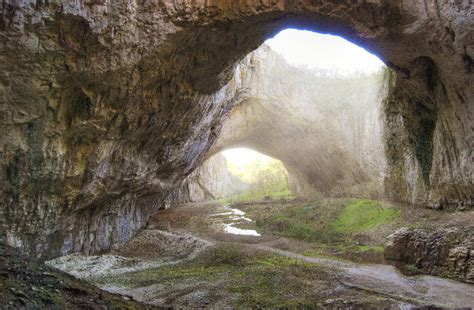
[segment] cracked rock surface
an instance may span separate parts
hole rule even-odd
[[[387,242],[384,254],[386,258],[392,260],[400,262],[404,264],[412,265],[424,272],[429,274],[453,278],[470,283],[474,283],[474,240],[473,227],[466,227],[461,229],[455,228],[445,228],[433,231],[421,229],[413,229],[403,228],[390,235]]]
[[[388,173],[385,178],[385,190],[391,199],[443,209],[472,209],[473,176],[472,153],[473,145],[472,116],[474,58],[473,9],[471,1],[361,1],[355,2],[331,0],[311,1],[167,1],[7,1],[0,5],[0,229],[1,239],[31,255],[47,258],[78,251],[90,253],[127,241],[143,228],[151,214],[161,207],[167,196],[201,163],[219,135],[223,120],[235,104],[241,101],[240,85],[243,78],[235,68],[241,60],[270,36],[287,27],[298,27],[341,35],[380,56],[394,71],[389,80],[388,94],[382,108],[385,114],[385,132],[383,144],[387,155]]]

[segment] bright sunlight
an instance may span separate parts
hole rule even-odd
[[[340,37],[331,35],[293,29],[287,29],[277,34],[274,38],[268,39],[265,43],[269,45],[273,50],[281,55],[291,64],[312,69],[320,69],[327,70],[342,75],[349,75],[357,73],[372,73],[378,71],[386,65],[376,56],[369,53],[364,49]]]

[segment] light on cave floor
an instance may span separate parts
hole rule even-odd
[[[384,63],[376,56],[370,53],[364,49],[338,36],[317,33],[313,32],[294,29],[286,29],[277,34],[274,38],[266,40],[265,43],[269,45],[271,49],[281,55],[291,64],[308,68],[315,69],[326,70],[339,75],[348,75],[360,73],[364,73],[369,74],[380,70],[385,67]]]

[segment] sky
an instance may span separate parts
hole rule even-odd
[[[291,64],[312,68],[318,68],[331,70],[344,75],[348,75],[355,72],[361,72],[370,73],[384,67],[384,63],[377,57],[369,53],[362,48],[340,37],[331,35],[293,29],[288,29],[280,32],[273,38],[269,39],[265,42],[275,51],[281,55]]]

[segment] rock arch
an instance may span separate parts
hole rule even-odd
[[[227,148],[238,147],[250,148],[282,161],[290,173],[294,192],[300,197],[309,198],[322,194],[327,195],[351,195],[368,196],[381,198],[383,191],[383,182],[386,171],[386,157],[383,145],[383,123],[382,103],[387,97],[387,72],[383,71],[351,77],[329,77],[324,73],[296,67],[289,64],[266,45],[262,45],[243,60],[235,70],[243,76],[240,87],[245,93],[226,119],[218,139],[209,152],[213,154]]]
[[[45,258],[75,251],[89,252],[109,248],[112,244],[126,241],[139,230],[177,184],[199,164],[217,137],[224,117],[241,96],[234,70],[237,62],[277,31],[290,26],[339,34],[379,55],[394,70],[385,107],[387,125],[386,148],[390,173],[385,185],[392,199],[426,204],[433,207],[459,209],[472,208],[473,176],[472,154],[473,64],[474,47],[472,4],[468,1],[389,1],[289,0],[231,1],[227,0],[85,1],[49,1],[5,1],[0,9],[0,92],[2,113],[0,117],[1,191],[0,224],[2,238],[31,254]]]

